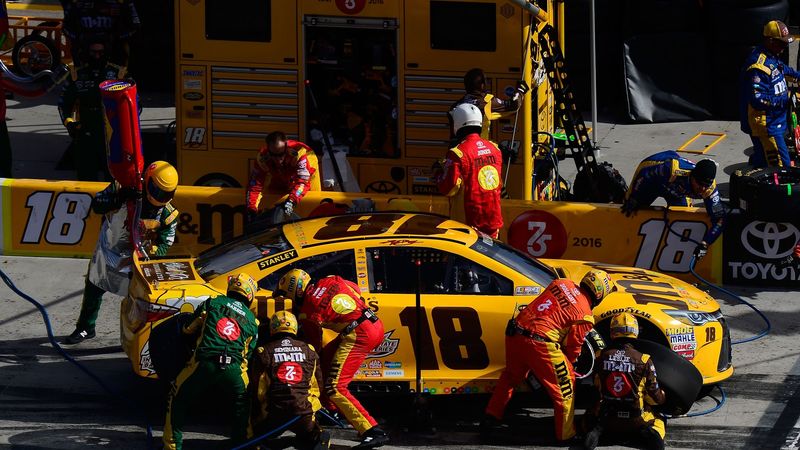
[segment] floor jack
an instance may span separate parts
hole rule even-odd
[[[411,405],[411,410],[406,424],[404,429],[410,432],[427,435],[435,435],[436,431],[433,420],[433,414],[430,403],[430,393],[422,391],[421,366],[423,360],[422,355],[423,351],[433,351],[433,349],[424,349],[421,344],[421,314],[426,314],[421,305],[421,285],[422,257],[414,262],[416,267],[415,308],[416,306],[415,323],[416,321],[413,345],[415,357],[415,388]]]

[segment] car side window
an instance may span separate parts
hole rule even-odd
[[[347,280],[356,282],[356,275],[354,250],[346,249],[307,257],[294,262],[260,279],[258,283],[260,288],[272,291],[276,287],[279,280],[282,276],[290,270],[296,268],[306,271],[314,281],[327,276],[333,275],[337,275]]]
[[[445,293],[444,276],[450,254],[436,249],[412,247],[380,247],[367,249],[367,257],[370,292],[376,292],[402,294],[412,294],[416,292],[417,279],[419,275],[420,293]]]
[[[436,249],[413,247],[381,247],[367,249],[367,256],[370,292],[397,293],[415,294],[418,278],[421,294],[478,295],[513,295],[513,281],[463,256]]]

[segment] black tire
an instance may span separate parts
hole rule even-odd
[[[578,201],[585,201],[601,203],[616,203],[621,204],[628,187],[626,182],[617,169],[613,168],[612,164],[606,162],[598,163],[594,182],[598,188],[593,189],[593,185],[588,176],[588,172],[584,169],[577,174],[573,187],[574,200]]]
[[[56,45],[52,40],[37,34],[32,34],[24,37],[15,43],[12,52],[12,60],[15,70],[19,73],[24,75],[33,76],[45,70],[55,70],[60,64],[60,53],[57,49]]]
[[[45,21],[36,25],[36,27],[56,27],[60,25],[61,25],[61,23],[56,21]],[[51,30],[33,29],[30,34],[41,35],[43,34],[41,33],[46,33]]]
[[[703,377],[695,366],[690,362],[663,345],[651,341],[636,339],[625,339],[635,348],[642,353],[650,355],[655,366],[659,384],[666,394],[666,402],[658,407],[658,411],[672,415],[679,415],[688,412],[703,387]]]
[[[180,313],[162,322],[151,331],[149,342],[149,348],[152,364],[159,378],[165,382],[169,382],[175,379],[191,356],[194,343],[194,338],[182,332],[183,327],[191,321],[192,313]]]
[[[195,182],[194,186],[231,187],[238,188],[242,186],[237,180],[230,176],[225,174],[219,173],[211,173],[201,177]]]
[[[774,168],[752,169],[744,171],[736,171],[731,175],[730,196],[732,201],[736,200],[735,205],[754,218],[766,221],[794,221],[800,214],[800,167],[788,167],[786,168]],[[773,184],[776,177],[780,184]]]

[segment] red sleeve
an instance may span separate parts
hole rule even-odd
[[[448,151],[443,169],[443,174],[438,183],[439,192],[443,195],[447,196],[451,196],[456,194],[462,182],[461,175],[461,160],[452,149]]]
[[[310,189],[310,182],[312,175],[316,172],[316,168],[312,167],[307,157],[305,152],[299,156],[296,164],[295,171],[290,180],[290,186],[289,199],[296,204],[305,196]]]
[[[586,321],[580,321],[575,323],[571,326],[570,330],[565,338],[565,344],[564,342],[563,352],[569,361],[573,362],[577,359],[581,352],[581,349],[587,334],[593,327],[593,323]]]
[[[268,174],[258,163],[255,163],[253,168],[251,171],[246,193],[246,206],[249,211],[254,212],[258,212],[258,206],[259,196],[261,193]]]

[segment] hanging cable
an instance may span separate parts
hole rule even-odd
[[[45,306],[17,288],[17,287],[6,273],[0,269],[0,277],[7,286],[15,293],[22,298],[35,306],[39,311],[43,319],[50,344],[62,357],[74,365],[104,389],[109,394],[128,406],[131,411],[136,411],[143,419],[145,426],[147,436],[148,448],[153,448],[152,437],[152,427],[147,420],[140,405],[136,405],[106,384],[101,378],[78,361],[62,348],[55,338],[52,329],[51,323]]]
[[[515,138],[518,125],[519,110],[519,106],[515,113],[514,124],[512,132],[511,140],[509,144],[509,157],[506,166],[506,170],[503,182],[503,186],[507,186],[507,182],[509,176]],[[533,19],[531,16],[528,36],[527,36],[525,45],[522,50],[522,57],[523,63],[522,67],[523,79],[528,62],[525,56],[532,40],[532,31],[534,27]],[[523,150],[519,147],[518,152]],[[524,96],[522,96],[522,101],[524,101]]]
[[[758,333],[749,337],[737,340],[731,342],[732,345],[736,345],[757,340],[766,336],[771,332],[771,323],[764,313],[751,303],[745,300],[740,296],[722,287],[712,283],[695,272],[696,258],[693,254],[691,258],[689,265],[690,272],[702,283],[735,299],[739,302],[747,306],[757,313],[763,321],[765,325],[763,329]],[[684,240],[692,242],[699,245],[699,242],[687,236],[685,236],[673,230],[668,218],[669,207],[664,208],[664,221],[669,231]]]

